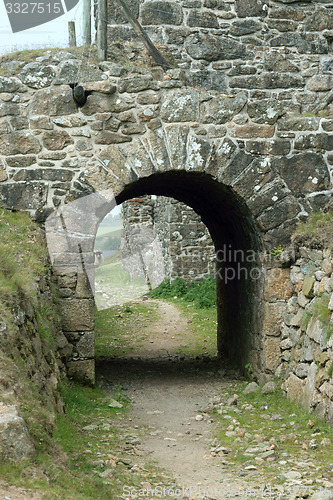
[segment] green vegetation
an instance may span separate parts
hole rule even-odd
[[[217,330],[217,312],[216,307],[205,308],[198,307],[193,303],[188,303],[179,300],[171,299],[170,301],[174,303],[183,313],[185,317],[191,318],[188,322],[188,327],[191,332],[186,338],[186,345],[177,347],[177,352],[180,356],[184,356],[192,358],[204,356],[215,357],[217,354],[216,328]]]
[[[330,294],[323,293],[320,297],[315,298],[312,305],[312,311],[314,316],[321,322],[325,329],[327,333],[327,339],[328,341],[333,332],[333,325],[331,322],[331,312],[328,307],[330,299]]]
[[[119,433],[115,429],[115,422],[121,413],[126,412],[127,400],[118,386],[113,389],[113,397],[124,404],[124,409],[109,408],[109,398],[101,390],[85,387],[64,380],[60,394],[55,377],[51,377],[49,387],[42,387],[38,369],[49,372],[45,360],[52,366],[58,365],[54,353],[54,336],[57,329],[58,315],[53,303],[48,298],[39,296],[36,283],[48,273],[47,249],[39,228],[26,214],[0,209],[0,215],[0,309],[1,325],[5,324],[5,334],[1,337],[0,358],[0,400],[12,404],[18,405],[36,447],[36,457],[30,461],[0,464],[0,477],[11,484],[34,488],[45,493],[45,498],[77,500],[115,498],[120,496],[122,484],[133,484],[141,478],[132,472],[125,463],[117,467],[117,473],[109,478],[99,476],[107,469],[112,469],[112,460],[108,458],[118,445]],[[36,323],[27,320],[25,325],[26,335],[21,340],[16,323],[17,308],[20,304],[32,305]],[[62,408],[62,397],[64,401],[66,414],[55,411]],[[38,367],[38,359],[45,361]],[[93,424],[94,430],[85,427]],[[99,459],[101,464],[95,465]]]
[[[95,325],[95,342],[96,360],[114,356],[124,355],[132,351],[144,341],[145,337],[142,333],[142,329],[146,328],[151,322],[157,319],[156,309],[158,305],[150,303],[148,304],[131,303],[124,306],[116,306],[96,312]]]
[[[248,379],[251,380],[254,372],[252,367],[251,363],[247,363],[244,367],[245,368],[245,372]]]
[[[331,320],[331,312],[328,307],[330,299],[330,294],[322,293],[319,297],[315,297],[311,305],[309,310],[305,312],[304,329],[306,330],[310,321],[313,316],[322,323],[322,326],[326,332],[326,339],[329,340],[333,332],[333,324]]]
[[[122,287],[127,284],[130,284],[134,287],[141,287],[145,285],[144,280],[139,278],[131,282],[128,273],[124,271],[121,261],[120,262],[117,257],[108,259],[107,263],[96,269],[95,275],[96,281],[101,280],[102,283],[107,285],[111,287]],[[139,292],[136,296],[140,296]],[[144,293],[143,289],[141,293]]]
[[[280,245],[272,248],[270,254],[271,252],[271,255],[278,258],[279,260],[281,253],[282,253],[284,249],[282,245]]]
[[[168,279],[164,280],[161,284],[150,293],[150,298],[166,298],[164,299],[175,298],[180,299],[184,302],[193,302],[197,308],[210,308],[216,306],[216,280],[211,276],[199,281],[187,281],[177,278],[172,281]]]
[[[39,229],[31,220],[27,214],[16,212],[11,212],[0,208],[0,230],[1,234],[0,249],[0,298],[1,296],[0,311],[3,306],[3,302],[7,303],[7,306],[15,302],[18,297],[25,297],[35,304],[37,300],[35,283],[38,276],[41,276],[44,272],[47,260],[47,249]]]
[[[132,472],[124,463],[118,465],[118,459],[116,455],[119,445],[119,433],[116,426],[118,418],[127,411],[128,399],[123,396],[119,387],[115,387],[114,396],[123,404],[123,408],[109,408],[110,399],[100,390],[82,386],[76,383],[65,381],[60,389],[65,402],[66,414],[59,414],[56,419],[53,436],[45,441],[45,433],[40,429],[36,429],[39,437],[38,455],[35,463],[0,464],[0,476],[13,484],[38,489],[44,493],[46,499],[81,500],[113,498],[118,498],[121,493],[123,484],[138,485],[140,477]],[[102,477],[105,470],[110,470],[109,477]],[[44,472],[37,473],[38,468]]]
[[[119,249],[121,242],[121,236],[122,230],[121,228],[112,230],[107,230],[107,228],[102,228],[105,229],[98,233],[95,242],[95,250],[104,251],[116,251]]]
[[[332,379],[333,371],[333,363],[332,361],[328,369],[327,370],[327,374],[330,380],[331,377]]]
[[[333,209],[326,212],[315,212],[310,215],[307,221],[299,224],[293,238],[297,242],[302,242],[310,244],[315,242],[327,247],[328,248],[333,249]]]
[[[290,401],[285,398],[281,389],[277,388],[275,392],[268,394],[263,394],[259,391],[246,395],[242,393],[248,382],[232,382],[223,392],[221,408],[215,416],[219,426],[218,438],[222,445],[231,449],[230,456],[232,461],[243,470],[244,466],[252,465],[269,474],[274,480],[280,467],[277,458],[281,459],[281,454],[285,453],[290,456],[295,464],[309,458],[323,469],[332,464],[332,445],[321,446],[320,442],[325,438],[333,439],[333,429],[326,423],[317,418],[314,414],[310,414],[299,405]],[[260,460],[260,450],[252,455],[246,453],[248,448],[257,447],[262,441],[275,452],[275,460]],[[225,407],[227,399],[236,393],[238,394],[237,406],[231,407]],[[313,448],[309,446],[310,441],[315,439],[317,446]],[[288,462],[287,471],[292,465],[287,457]],[[312,473],[316,477],[316,468]],[[254,458],[259,456],[259,462]]]
[[[11,53],[0,56],[0,76],[7,76],[16,75],[27,63],[35,62],[38,57],[46,56],[50,53],[55,56],[57,53],[66,51],[82,61],[84,63],[94,64],[98,65],[97,50],[93,45],[91,48],[83,46],[84,47],[58,48],[49,48],[25,50]],[[10,63],[11,62],[17,62],[17,66],[13,70],[9,70],[6,66],[2,67],[2,64]]]
[[[119,253],[112,256],[108,257],[102,266],[96,269],[95,275],[96,279],[96,293],[95,297],[96,303],[100,309],[109,306],[120,304],[137,298],[147,293],[148,289],[146,282],[143,278],[136,278],[135,280],[131,281],[129,274],[125,272],[119,259]]]
[[[111,211],[103,220],[100,225],[98,229],[95,242],[95,250],[104,251],[110,250],[115,251],[119,250],[121,242],[122,226],[121,217],[120,213],[113,215]]]

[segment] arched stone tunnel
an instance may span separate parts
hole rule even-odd
[[[185,86],[178,71],[172,70],[166,75],[134,67],[115,75],[115,67],[101,64],[102,69],[91,66],[83,73],[79,60],[50,56],[25,68],[18,76],[0,77],[1,102],[0,131],[0,203],[9,208],[26,211],[46,226],[51,258],[60,295],[59,303],[64,331],[73,348],[68,365],[70,375],[90,382],[94,381],[94,311],[92,265],[92,254],[96,232],[100,221],[115,204],[139,195],[150,194],[171,196],[193,207],[208,227],[217,250],[218,269],[219,351],[225,357],[242,365],[250,358],[254,369],[273,372],[279,364],[280,348],[277,316],[283,315],[288,297],[288,275],[282,271],[279,292],[274,294],[275,305],[263,300],[270,285],[262,268],[261,252],[269,252],[272,247],[288,243],[298,221],[306,219],[311,212],[322,208],[330,201],[332,194],[332,119],[316,111],[327,90],[313,86],[315,76],[309,73],[297,80],[297,89],[289,79],[288,92],[270,88],[264,92],[261,86],[267,81],[250,79],[250,90],[233,86],[233,93],[223,94],[213,90]],[[89,94],[83,107],[78,107],[73,98],[72,82],[81,82]],[[236,77],[244,85],[248,77]],[[280,79],[275,85],[288,85]],[[327,51],[318,57],[324,60]]]
[[[261,310],[263,297],[261,296],[264,278],[263,264],[260,259],[262,248],[261,236],[252,215],[246,206],[231,189],[215,181],[209,174],[176,171],[153,175],[130,184],[117,198],[117,203],[148,193],[172,197],[185,203],[196,211],[209,230],[216,248],[218,312],[217,343],[219,356],[243,368],[249,357],[249,353],[253,346],[253,339],[259,335],[263,315]]]

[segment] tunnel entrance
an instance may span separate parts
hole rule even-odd
[[[115,199],[118,205],[128,200],[149,194],[171,197],[184,203],[190,207],[199,215],[211,234],[216,253],[217,318],[217,347],[219,357],[228,364],[242,369],[255,355],[260,329],[264,274],[260,258],[261,238],[252,216],[244,203],[230,188],[218,182],[207,174],[195,172],[171,171],[172,172],[159,173],[137,180],[127,186]],[[98,214],[100,221],[114,207],[106,204]]]
[[[64,206],[48,218],[46,226],[47,239],[54,273],[61,296],[59,303],[63,330],[72,347],[70,357],[66,362],[69,375],[86,383],[94,383],[95,377],[94,333],[95,317],[93,249],[98,226],[107,214],[116,206],[128,200],[149,194],[174,198],[192,208],[199,216],[209,231],[214,244],[216,257],[217,321],[217,346],[218,354],[225,364],[243,370],[249,362],[255,374],[261,372],[262,328],[264,305],[264,285],[265,277],[261,234],[250,210],[232,188],[223,184],[206,173],[195,171],[172,170],[134,179],[123,186],[115,197],[109,176],[103,176],[93,192]]]
[[[170,197],[146,195],[131,199],[116,207],[102,220],[97,233],[94,251],[96,257],[95,280],[95,358],[97,367],[100,361],[112,358],[112,364],[118,359],[157,359],[159,364],[166,360],[183,362],[187,359],[209,361],[217,356],[216,333],[216,300],[215,249],[208,230],[199,217],[189,206]]]

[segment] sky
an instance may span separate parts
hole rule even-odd
[[[82,40],[82,0],[69,12],[58,18],[39,26],[15,33],[12,33],[10,24],[5,7],[4,0],[0,0],[0,55],[7,53],[14,52],[18,50],[33,49],[51,47],[68,47],[68,21],[75,21],[77,44],[80,45]]]

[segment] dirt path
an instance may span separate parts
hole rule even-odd
[[[216,444],[214,440],[216,432],[213,418],[201,411],[218,400],[228,382],[216,361],[192,360],[180,363],[175,361],[172,354],[174,348],[185,342],[189,333],[187,320],[183,318],[176,307],[170,303],[159,302],[158,321],[148,327],[150,332],[146,342],[134,353],[133,357],[102,364],[99,368],[99,383],[106,388],[121,384],[132,403],[129,421],[122,423],[128,435],[137,439],[136,447],[143,456],[143,461],[152,461],[167,471],[174,479],[177,485],[185,489],[176,497],[175,490],[166,498],[224,498],[229,491],[231,497],[246,498],[242,492],[249,488],[249,482],[233,473],[232,464],[223,451],[215,457],[210,453]],[[264,486],[264,480],[258,479],[251,484],[260,498],[260,488]]]
[[[14,486],[8,485],[0,480],[0,500],[42,500],[42,495],[35,491],[29,490],[31,489],[18,488]]]
[[[179,347],[186,346],[188,336],[191,335],[187,321],[181,314],[181,313],[173,304],[156,300],[150,302],[158,303],[158,319],[145,328],[142,332],[146,337],[146,341],[143,345],[136,347],[133,356],[138,359],[145,360],[151,360],[155,359],[160,361],[161,359],[165,361],[174,357],[174,352]]]
[[[115,500],[141,498],[159,499],[163,498],[219,500],[223,498],[296,500],[301,498],[313,500],[333,500],[333,462],[323,465],[316,462],[310,448],[315,445],[323,455],[325,436],[317,429],[309,428],[306,435],[301,438],[292,414],[287,416],[287,424],[279,425],[282,416],[269,410],[267,406],[255,408],[239,396],[242,402],[238,405],[232,403],[235,387],[241,388],[235,373],[226,374],[217,360],[202,357],[198,359],[179,358],[177,354],[180,345],[187,345],[191,333],[191,319],[185,318],[174,305],[160,301],[154,301],[158,306],[157,319],[138,333],[146,340],[138,345],[133,337],[134,350],[124,357],[100,362],[97,368],[97,383],[114,399],[116,388],[120,395],[120,386],[131,401],[130,410],[118,415],[119,441],[111,450],[117,462],[115,471],[124,467],[137,476],[138,486],[132,489],[121,481],[122,494],[108,497],[104,500]],[[38,500],[42,498],[38,493],[12,487],[6,487],[0,480],[0,500]],[[287,439],[298,442],[298,452],[293,455],[282,443]],[[237,462],[237,451],[246,452],[249,460]],[[250,433],[247,424],[252,415],[255,423]],[[267,429],[275,423],[277,425],[270,434]],[[231,438],[228,449],[225,436]],[[329,439],[328,449],[333,451],[332,444]],[[216,437],[223,426],[222,436]]]

